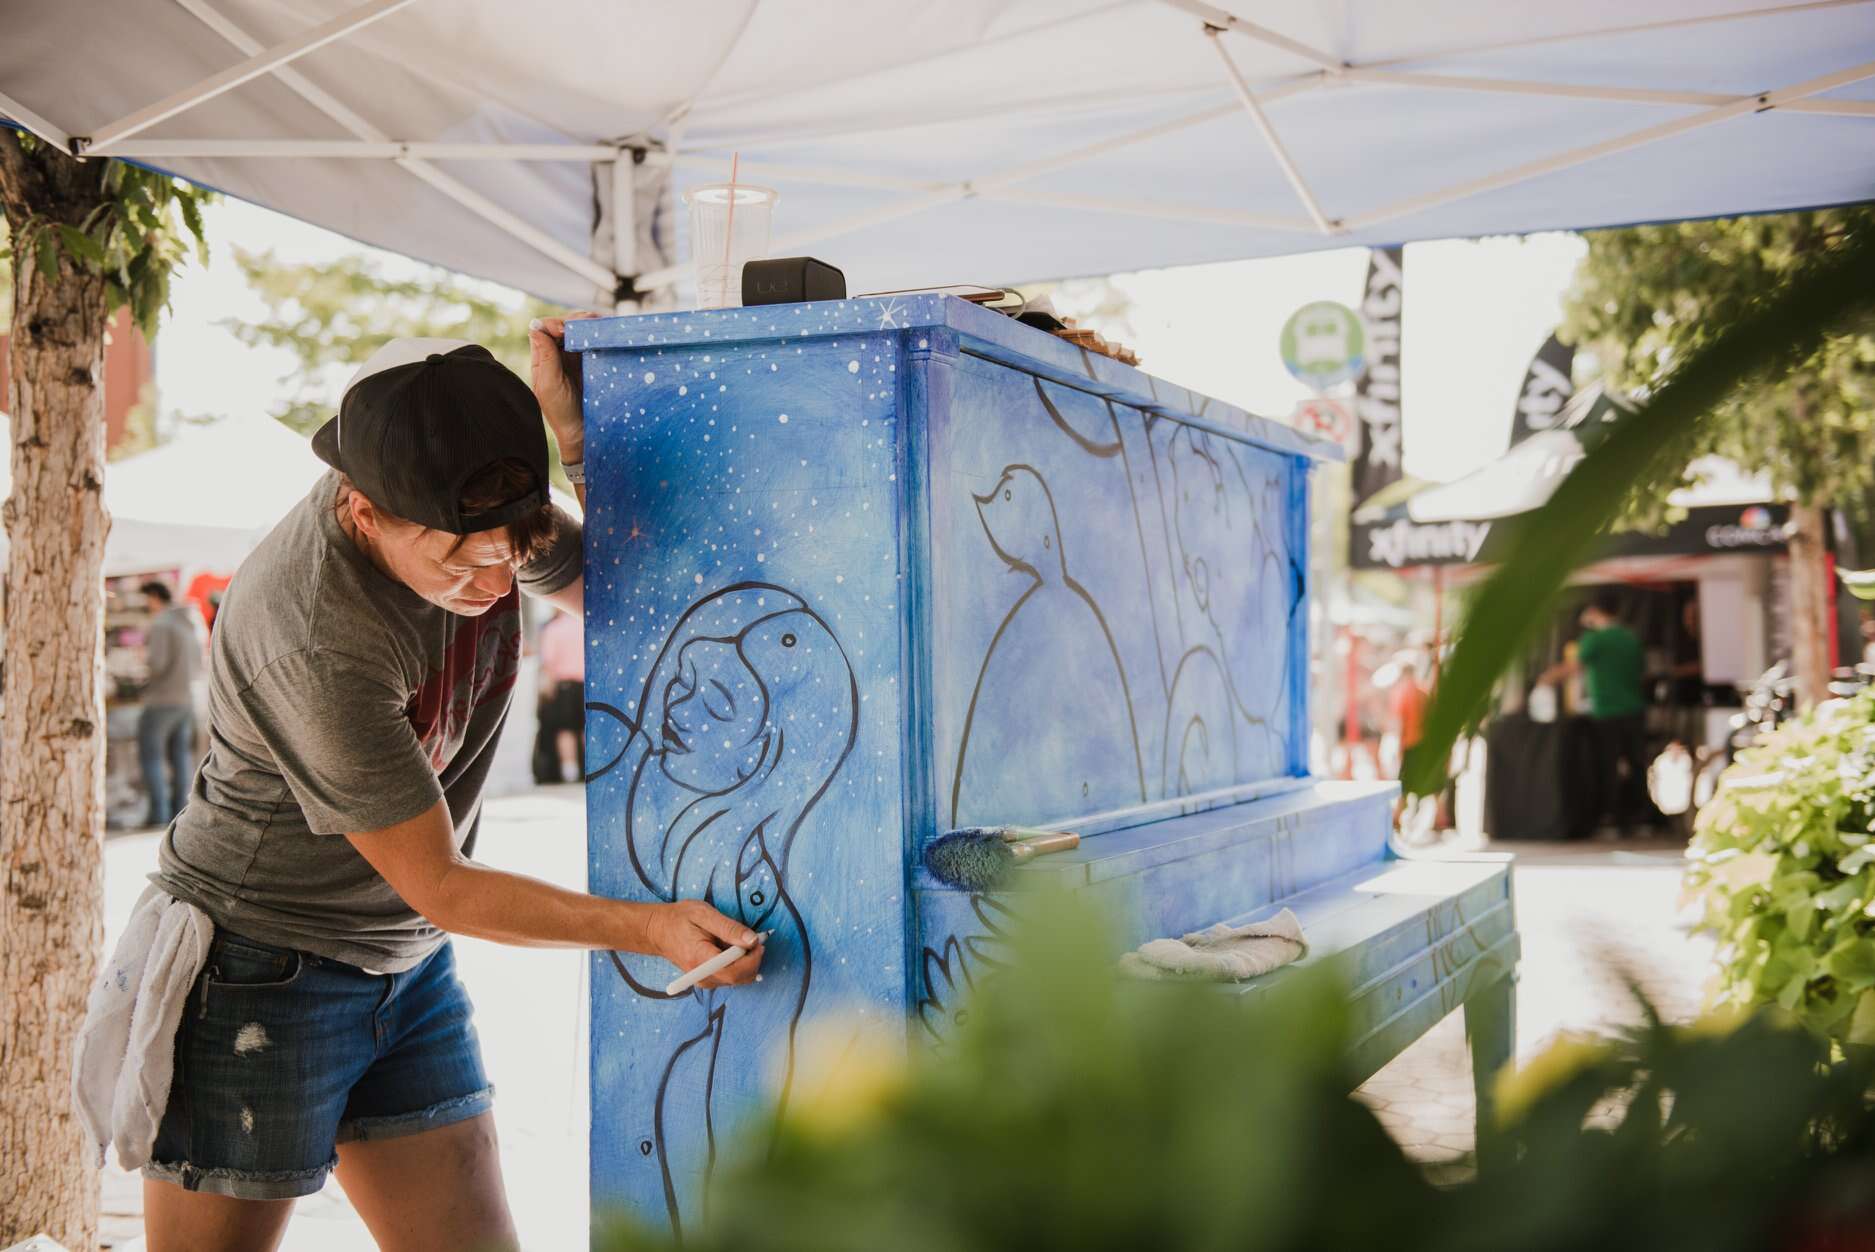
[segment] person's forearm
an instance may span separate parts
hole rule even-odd
[[[568,889],[530,877],[462,860],[451,867],[436,885],[424,911],[434,924],[449,932],[520,946],[608,949],[636,952],[650,952],[646,917],[652,905],[597,896]]]

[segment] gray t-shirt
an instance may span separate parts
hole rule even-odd
[[[173,605],[153,618],[148,634],[147,649],[149,679],[141,695],[141,703],[147,707],[175,706],[188,707],[192,704],[192,687],[202,668],[202,649],[192,609],[182,605]]]
[[[377,569],[340,528],[334,510],[339,478],[328,472],[244,561],[225,594],[214,628],[209,666],[211,744],[188,802],[163,839],[156,882],[234,932],[375,970],[391,972],[414,967],[442,941],[442,933],[408,905],[343,836],[405,822],[446,799],[460,847],[471,849],[483,790],[513,693],[521,644],[519,586],[480,617],[462,617],[430,603]],[[579,526],[566,516],[551,549],[519,572],[518,585],[543,596],[571,584],[582,569]]]

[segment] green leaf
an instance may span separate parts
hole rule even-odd
[[[1429,709],[1422,740],[1409,751],[1402,773],[1407,791],[1424,795],[1441,789],[1457,735],[1481,715],[1497,680],[1549,616],[1553,602],[1573,570],[1587,560],[1635,484],[1673,461],[1673,452],[1749,378],[1780,379],[1817,351],[1828,335],[1852,315],[1875,305],[1875,230],[1863,230],[1813,260],[1763,298],[1753,301],[1685,357],[1637,412],[1614,424],[1607,438],[1589,452],[1543,507],[1517,527],[1506,558],[1478,591]]]
[[[82,230],[68,225],[60,225],[56,228],[67,253],[88,267],[95,269],[103,264],[105,257],[103,248]]]
[[[1850,1021],[1846,1038],[1848,1042],[1862,1045],[1875,1044],[1875,990],[1863,992],[1856,1001],[1853,1016]]]
[[[208,265],[209,251],[199,204],[193,192],[179,192],[177,197],[184,222],[196,242],[198,258],[203,265]]]
[[[1857,990],[1875,985],[1875,941],[1859,937],[1839,945],[1826,956],[1823,963],[1824,969],[1850,989]]]
[[[54,233],[47,229],[41,228],[34,237],[34,257],[38,273],[46,282],[56,282],[58,278],[58,246]]]

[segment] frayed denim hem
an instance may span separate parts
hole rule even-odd
[[[358,1141],[391,1139],[437,1129],[482,1115],[492,1108],[494,1087],[490,1086],[470,1094],[445,1100],[424,1109],[402,1114],[356,1118],[340,1124],[336,1141],[341,1144]]]
[[[187,1162],[146,1164],[141,1171],[144,1177],[175,1184],[188,1191],[207,1193],[248,1200],[294,1199],[319,1192],[337,1162],[336,1154],[326,1165],[308,1170],[282,1171],[249,1171],[221,1168],[199,1168]]]

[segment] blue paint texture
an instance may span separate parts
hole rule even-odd
[[[1306,511],[1308,462],[1325,451],[1300,435],[951,298],[924,296],[609,319],[569,326],[569,346],[585,352],[589,501],[586,562],[590,889],[640,901],[701,898],[755,928],[775,930],[757,987],[664,997],[673,968],[643,957],[598,954],[592,980],[592,1177],[595,1208],[626,1205],[644,1218],[694,1224],[711,1164],[751,1109],[792,1094],[795,1038],[802,1021],[837,1007],[858,1023],[940,1039],[974,976],[995,961],[1008,899],[932,890],[915,868],[921,840],[952,825],[1053,824],[1152,842],[1150,822],[1299,784],[1306,773]],[[1157,869],[1153,891],[1225,914],[1260,903],[1273,874],[1262,853],[1223,861],[1201,885]]]

